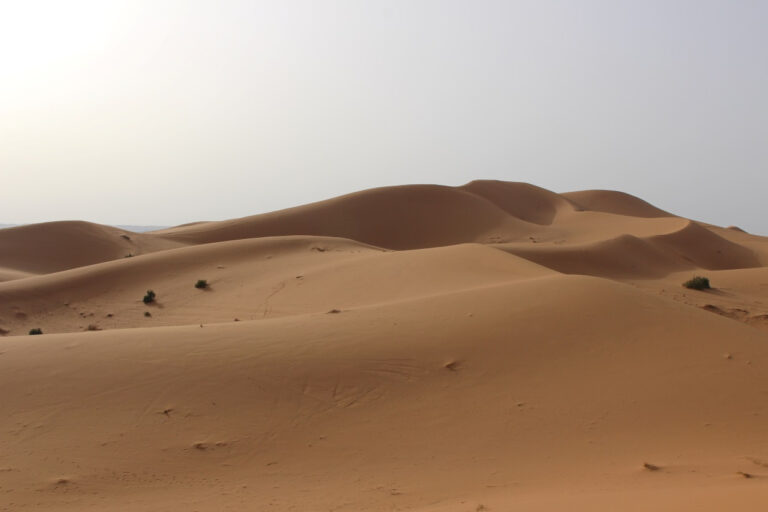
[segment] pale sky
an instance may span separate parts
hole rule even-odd
[[[595,188],[623,190],[683,216],[768,235],[768,1],[470,0],[230,1],[0,0],[0,222],[24,223],[77,218],[101,223],[166,225],[243,216],[293,206],[375,186],[415,183],[458,185],[479,178],[529,182],[559,192]]]

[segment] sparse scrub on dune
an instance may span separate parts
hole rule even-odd
[[[194,286],[198,289],[204,289],[208,288],[208,284],[207,280],[203,279],[201,279],[197,281]]]
[[[690,289],[700,290],[709,289],[711,288],[709,278],[700,276],[696,276],[691,279],[683,283],[683,286]]]
[[[142,299],[145,304],[149,304],[155,302],[156,297],[156,293],[153,290],[149,289],[151,290],[147,290],[147,292],[143,298],[144,299]]]
[[[29,331],[29,335],[39,335],[43,334],[43,332],[41,328],[34,328]]]
[[[145,317],[150,317],[152,316],[150,312],[149,311],[145,311],[144,314]]]

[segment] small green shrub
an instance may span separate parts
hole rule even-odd
[[[683,283],[683,286],[690,289],[700,290],[709,289],[711,288],[709,279],[705,277],[700,276],[696,276],[691,279]]]
[[[144,314],[145,317],[150,317],[152,316],[150,312],[149,311],[145,311]]]
[[[41,328],[34,328],[29,331],[29,335],[39,335],[43,334],[43,332]]]
[[[152,290],[147,290],[147,292],[143,298],[143,301],[146,305],[155,301],[156,295],[154,291]]]
[[[194,286],[198,289],[206,289],[208,286],[207,280],[201,279],[197,281]]]

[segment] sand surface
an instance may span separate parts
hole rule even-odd
[[[201,222],[143,234],[84,222],[55,222],[0,230],[0,511],[243,511],[354,511],[678,511],[765,510],[768,503],[768,238],[677,217],[628,194],[603,190],[557,194],[528,184],[480,181],[457,187],[425,185],[374,189],[278,212],[219,222]],[[695,291],[680,285],[695,274],[709,277],[712,290]],[[147,289],[157,292],[154,303],[141,302]],[[207,279],[207,289],[193,287],[198,279]]]

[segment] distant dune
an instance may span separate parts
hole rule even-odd
[[[138,233],[150,231],[154,231],[164,229],[166,229],[170,226],[151,226],[129,225],[115,225],[116,228],[128,231],[136,232]],[[17,227],[25,224],[0,224],[0,229],[12,227]]]
[[[768,239],[675,216],[629,194],[611,191],[553,192],[523,183],[476,181],[460,187],[417,185],[372,189],[291,209],[225,221],[195,223],[143,233],[85,222],[63,221],[0,230],[0,465],[0,511],[309,510],[368,511],[761,510],[768,501],[768,268]],[[695,274],[708,277],[713,288],[699,291],[681,286]],[[147,304],[141,299],[150,288],[157,296]]]
[[[141,254],[180,246],[182,244],[159,238],[102,225],[78,221],[61,221],[8,228],[0,231],[0,264],[6,268],[37,273],[48,273]]]

